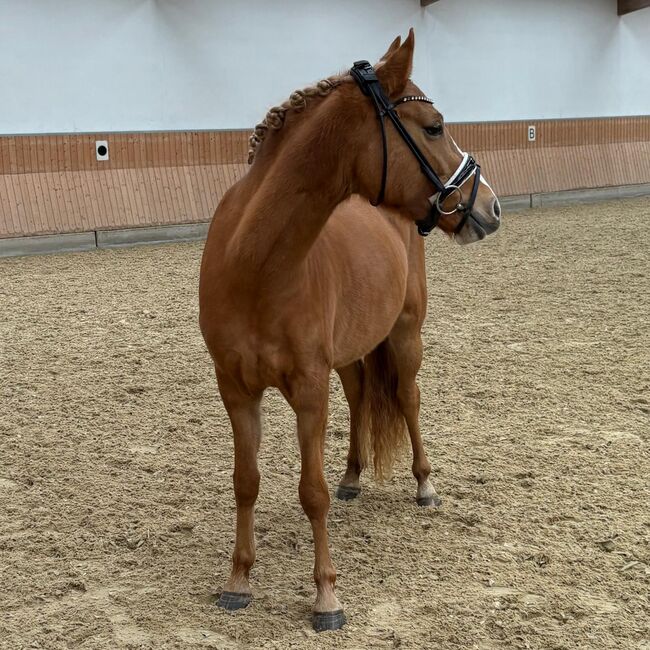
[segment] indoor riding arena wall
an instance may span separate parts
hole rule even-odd
[[[228,187],[245,174],[248,131],[223,131],[37,136],[0,137],[0,238],[203,222],[211,219],[214,209]],[[640,193],[650,193],[642,184],[650,184],[650,117],[471,123],[449,125],[461,148],[473,152],[482,165],[486,176],[500,196],[532,197],[567,190],[635,185]],[[107,140],[111,159],[97,162],[94,142],[98,140]],[[528,126],[536,125],[537,140],[527,142]]]
[[[444,113],[460,146],[476,155],[495,190],[517,207],[539,205],[552,193],[576,190],[615,196],[650,192],[650,47],[650,8],[618,16],[616,0],[571,1],[539,3],[504,0],[440,0],[422,8],[420,0],[285,0],[280,5],[263,0],[246,2],[139,3],[123,0],[18,3],[0,0],[0,76],[5,84],[0,119],[0,241],[0,246],[19,246],[21,236],[85,233],[91,245],[100,241],[102,231],[199,223],[203,231],[224,191],[246,172],[246,139],[269,106],[284,100],[291,91],[364,58],[377,60],[395,35],[415,26],[417,42],[413,77]],[[96,160],[95,142],[108,140],[109,161]],[[536,126],[536,141],[528,141],[529,126]]]

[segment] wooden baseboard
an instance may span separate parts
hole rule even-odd
[[[37,136],[0,136],[0,238],[199,222],[209,220],[225,190],[246,172],[247,131],[188,132],[47,135]],[[639,117],[452,124],[448,125],[459,145],[476,156],[493,188],[501,195],[528,195],[579,189],[650,183],[650,116]],[[109,148],[109,161],[96,161],[95,141],[107,140]],[[528,142],[528,125],[536,125],[537,139]]]

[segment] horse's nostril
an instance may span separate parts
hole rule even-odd
[[[500,219],[501,215],[501,209],[500,204],[497,198],[494,199],[493,208],[493,212],[497,219]]]

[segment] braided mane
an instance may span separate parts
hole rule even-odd
[[[269,130],[280,130],[284,124],[286,115],[289,111],[299,112],[307,108],[308,98],[327,96],[338,86],[342,83],[342,76],[331,76],[301,90],[294,91],[287,100],[280,105],[272,107],[261,122],[256,125],[249,139],[248,161],[249,165],[253,163],[258,145],[265,139]]]

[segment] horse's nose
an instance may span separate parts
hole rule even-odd
[[[495,197],[491,205],[491,212],[489,216],[485,215],[481,224],[486,234],[491,234],[499,228],[500,224],[501,208],[498,199]]]
[[[501,209],[500,204],[497,198],[495,196],[492,208],[493,212],[493,214],[498,222],[499,220],[500,222],[501,214]]]

